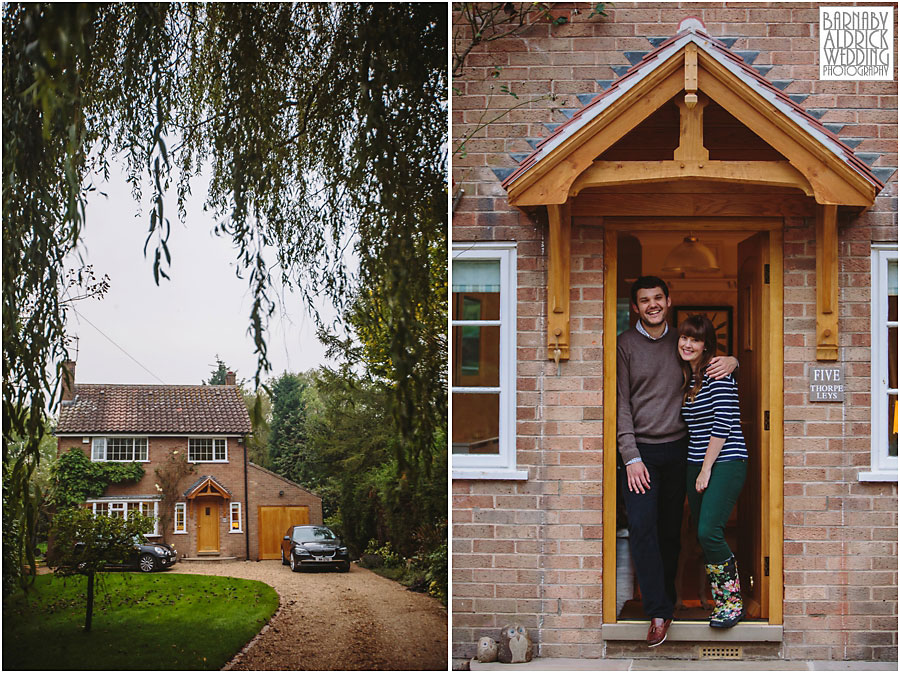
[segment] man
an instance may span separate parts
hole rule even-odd
[[[640,315],[637,325],[619,335],[617,347],[617,442],[624,469],[620,468],[626,511],[628,517],[630,546],[645,613],[651,620],[647,641],[651,648],[664,642],[673,617],[676,595],[675,580],[680,549],[680,533],[686,488],[687,428],[681,417],[683,375],[676,353],[677,332],[668,328],[667,317],[671,304],[667,285],[661,278],[644,276],[635,281],[631,289],[632,309]],[[738,366],[735,357],[714,357],[706,371],[712,378],[719,379],[731,373]]]

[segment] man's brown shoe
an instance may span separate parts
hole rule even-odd
[[[671,619],[665,620],[658,618],[653,618],[650,623],[650,627],[648,631],[647,640],[648,647],[654,647],[663,643],[667,636],[668,629],[672,621]]]

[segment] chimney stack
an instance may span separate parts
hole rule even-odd
[[[76,363],[70,360],[65,360],[63,363],[61,382],[62,394],[61,399],[63,402],[72,401],[74,397],[75,373]]]
[[[225,378],[225,385],[231,386],[236,385],[236,376],[235,372],[227,371]]]

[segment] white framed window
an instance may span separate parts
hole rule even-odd
[[[173,531],[176,534],[187,534],[186,523],[186,502],[179,502],[174,504]]]
[[[114,462],[148,462],[148,439],[144,437],[93,437],[92,442],[91,460],[95,462],[109,461]]]
[[[122,518],[129,517],[136,512],[154,519],[154,528],[152,532],[148,533],[146,537],[155,537],[159,536],[158,523],[158,511],[159,501],[142,499],[137,497],[127,499],[117,500],[88,500],[87,502],[95,515],[103,515]]]
[[[459,244],[454,246],[452,263],[451,362],[452,473],[454,478],[479,479],[527,479],[527,471],[517,470],[515,445],[516,363],[516,247],[514,243],[492,243]]]
[[[227,462],[227,440],[224,438],[189,438],[188,458],[189,462]]]
[[[871,423],[871,471],[859,473],[859,481],[898,481],[898,253],[896,244],[882,245],[873,245],[871,263]]]
[[[147,437],[94,437],[91,442],[91,460],[95,462],[108,461],[112,462],[129,463],[133,462],[146,463],[148,460]]]
[[[242,532],[241,502],[231,502],[230,505],[229,532],[234,533],[238,533]]]

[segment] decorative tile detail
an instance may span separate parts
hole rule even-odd
[[[897,170],[897,167],[877,167],[871,169],[876,176],[882,183],[886,183],[894,174]]]
[[[757,51],[751,51],[737,50],[732,53],[739,55],[748,65],[752,65],[761,52]]]
[[[862,153],[855,153],[855,156],[870,166],[872,166],[875,161],[883,155],[880,153],[860,152]]]

